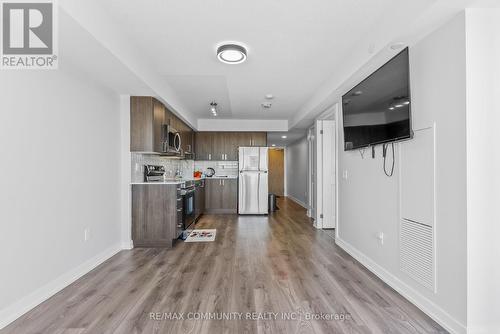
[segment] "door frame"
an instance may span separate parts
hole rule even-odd
[[[268,163],[269,161],[269,152],[272,150],[282,150],[283,152],[283,197],[286,197],[287,195],[287,167],[286,158],[286,146],[270,146],[272,147],[268,147]]]
[[[307,188],[308,196],[308,201],[307,216],[310,218],[315,219],[315,202],[314,204],[315,199],[314,182],[315,168],[314,160],[315,160],[314,156],[315,124],[308,129],[307,137],[308,151],[308,190]]]
[[[333,179],[334,189],[332,195],[331,193],[334,209],[333,217],[335,232],[338,236],[338,155],[339,121],[338,117],[339,113],[339,106],[337,102],[335,104],[326,109],[315,121],[313,125],[309,128],[308,137],[309,158],[308,187],[309,194],[308,195],[310,207],[308,211],[308,216],[313,219],[313,226],[318,229],[323,229],[323,221],[319,216],[323,210],[324,199],[323,192],[323,187],[318,187],[318,185],[323,185],[323,136],[321,132],[323,130],[323,121],[333,121],[333,132],[332,137],[334,153],[332,158],[333,164],[331,173],[333,172]],[[314,184],[316,184],[316,191],[314,191]]]

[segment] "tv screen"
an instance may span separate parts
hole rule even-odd
[[[357,149],[373,145],[411,138],[412,134],[411,128],[409,74],[409,62],[408,47],[348,92],[342,98],[344,141],[345,150]]]

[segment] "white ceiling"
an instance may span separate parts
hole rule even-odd
[[[207,1],[171,1],[149,0],[140,1],[100,0],[130,42],[140,50],[145,59],[168,83],[187,109],[201,119],[210,116],[208,105],[212,99],[220,104],[220,118],[263,119],[290,119],[332,74],[355,44],[399,0],[309,0],[257,0],[247,1],[229,0]],[[229,65],[221,63],[215,58],[216,45],[222,41],[240,41],[248,47],[248,61],[239,65]],[[261,105],[268,92],[275,96],[271,110],[262,110]]]
[[[284,132],[268,132],[267,138],[268,146],[276,145],[276,147],[284,147],[289,145],[306,136],[307,132],[306,129],[295,129],[290,131]],[[288,138],[282,138],[282,136],[286,136]]]
[[[200,119],[211,117],[207,106],[214,99],[220,106],[220,118],[246,120],[286,120],[289,128],[304,128],[338,99],[339,96],[396,53],[387,47],[395,41],[410,44],[436,28],[468,5],[478,3],[476,0],[64,0],[59,5],[96,40],[89,43],[86,60],[89,68],[100,62],[98,73],[111,86],[119,77],[112,69],[118,66],[103,66],[100,57],[91,57],[94,51],[90,44],[98,44],[96,49],[105,49],[109,60],[116,59],[134,82],[137,78],[141,83],[125,86],[121,82],[117,85],[122,94],[136,95],[148,90],[196,129]],[[220,64],[215,57],[216,45],[221,41],[240,41],[248,47],[248,61],[239,65]],[[269,92],[275,96],[271,110],[262,110],[260,105]]]

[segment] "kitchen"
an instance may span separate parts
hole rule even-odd
[[[196,132],[172,112],[160,101],[152,97],[132,96],[130,100],[130,122],[132,241],[134,247],[162,247],[171,248],[177,239],[185,240],[203,213],[216,214],[267,214],[268,195],[267,178],[267,132]],[[256,169],[265,171],[256,173],[251,172],[245,173],[239,168],[247,165],[249,170],[257,160]]]

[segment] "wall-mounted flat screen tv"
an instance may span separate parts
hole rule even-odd
[[[406,48],[380,68],[349,91],[342,98],[344,141],[344,150],[351,150],[379,144],[412,138],[411,121],[411,106],[409,78],[409,55],[408,48]]]

